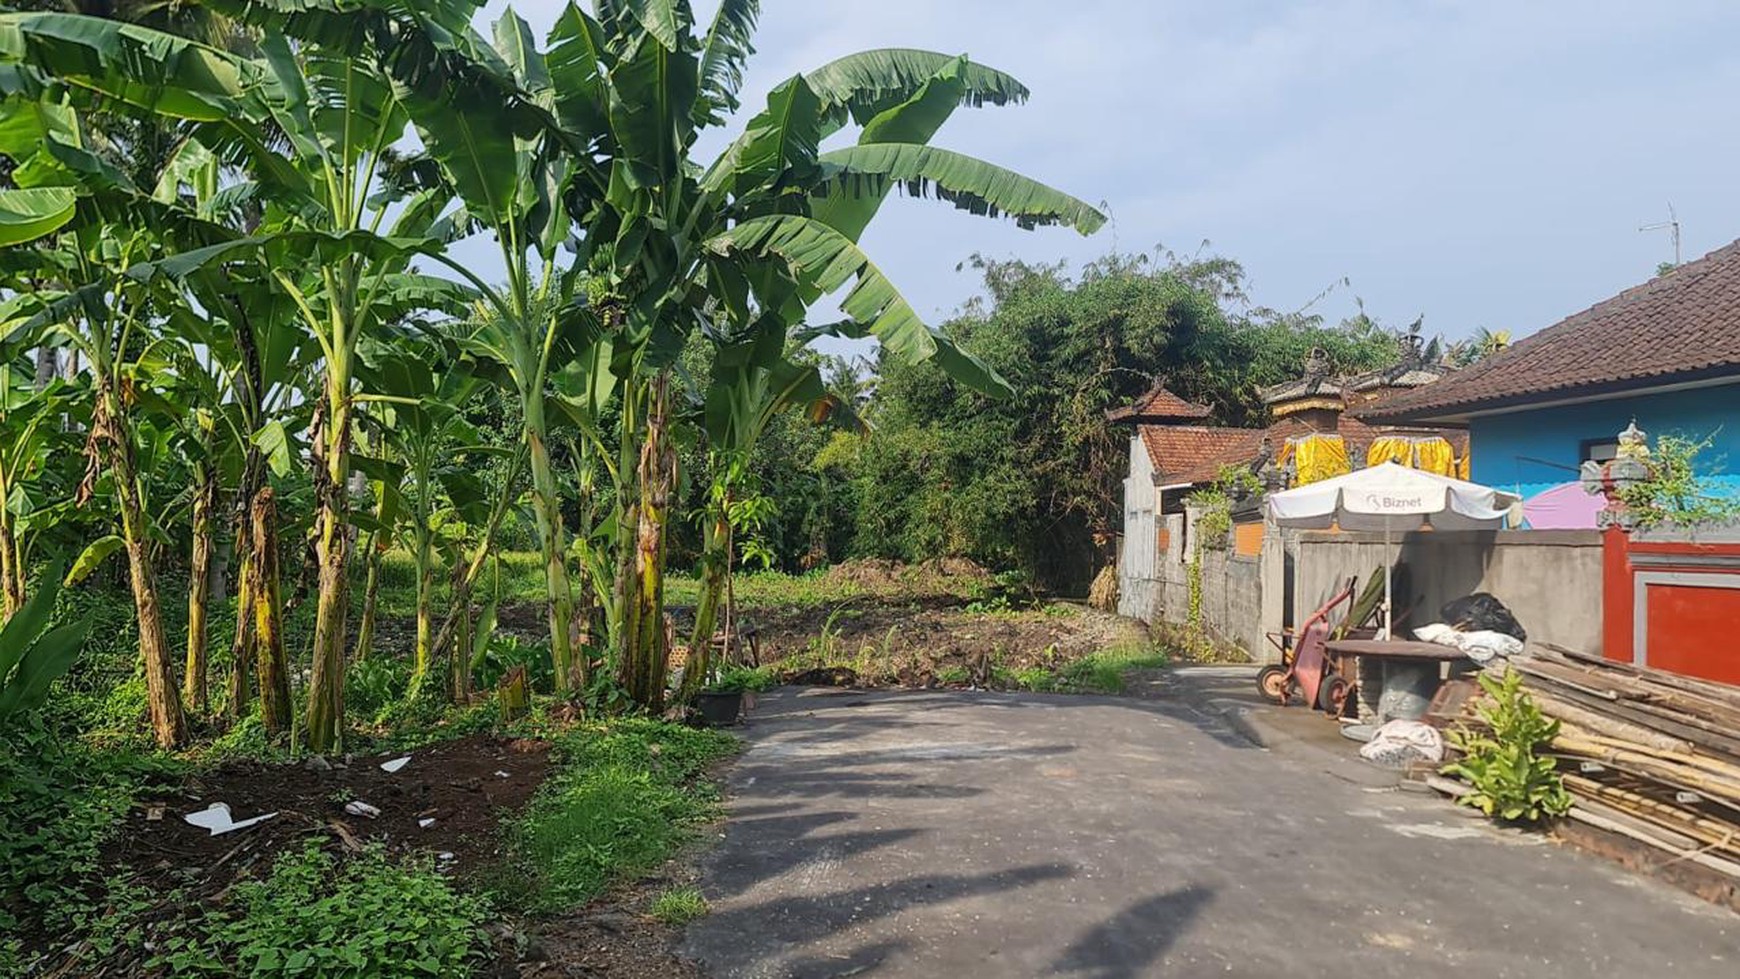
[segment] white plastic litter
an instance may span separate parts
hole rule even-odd
[[[1499,656],[1512,657],[1522,654],[1524,646],[1521,640],[1507,634],[1488,630],[1461,632],[1443,623],[1431,623],[1415,629],[1413,633],[1418,640],[1457,648],[1478,664],[1484,665]]]
[[[494,773],[497,777],[504,778],[510,778],[510,773],[506,771],[498,770]]]
[[[1449,625],[1441,623],[1430,623],[1419,627],[1413,630],[1414,637],[1420,641],[1460,648],[1457,639],[1461,634]]]
[[[379,768],[388,773],[396,773],[407,765],[410,760],[410,756],[405,756],[379,764]]]
[[[373,819],[381,816],[381,810],[377,807],[362,801],[358,800],[346,804],[345,811],[352,815]]]
[[[205,809],[187,814],[184,818],[187,823],[207,830],[211,836],[221,835],[255,825],[275,817],[277,813],[273,812],[238,821],[233,819],[229,806],[222,802],[215,802]]]
[[[426,829],[434,825],[436,821],[435,819],[426,817],[418,820],[418,824],[420,828]]]
[[[1443,760],[1444,746],[1441,733],[1435,728],[1417,721],[1398,719],[1390,721],[1379,727],[1370,742],[1360,748],[1359,753],[1364,759],[1386,767],[1403,768],[1411,761],[1418,759],[1437,764]]]
[[[1495,631],[1483,630],[1461,633],[1458,645],[1475,662],[1483,665],[1498,656],[1513,657],[1522,654],[1524,646],[1522,641],[1510,635]]]

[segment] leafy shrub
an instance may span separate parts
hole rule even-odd
[[[742,691],[761,692],[769,689],[777,684],[777,672],[770,666],[752,668],[733,664],[723,668],[714,682],[710,684],[707,689],[718,692],[733,692]]]
[[[510,633],[497,633],[490,640],[477,675],[478,687],[486,689],[495,687],[506,674],[516,667],[525,666],[528,682],[534,690],[551,691],[554,685],[554,668],[551,650],[547,642],[531,642]]]
[[[65,739],[36,717],[22,717],[7,725],[0,741],[0,813],[0,864],[6,871],[0,878],[0,934],[14,934],[28,921],[49,932],[74,931],[91,912],[92,902],[86,888],[100,868],[101,847],[113,834],[143,784],[172,777],[181,771],[180,764],[168,758],[115,751],[93,754],[77,741]]]
[[[1639,526],[1647,528],[1666,523],[1682,527],[1692,527],[1725,521],[1740,515],[1740,500],[1722,496],[1711,486],[1699,463],[1701,457],[1713,444],[1713,436],[1699,440],[1664,434],[1659,438],[1648,463],[1649,473],[1645,479],[1621,489],[1620,496]]]
[[[406,660],[381,656],[377,656],[351,663],[348,668],[345,684],[345,697],[347,709],[353,716],[377,718],[386,707],[406,697],[410,684],[411,664]]]
[[[1536,749],[1551,742],[1559,733],[1559,721],[1545,717],[1522,687],[1522,674],[1509,670],[1501,680],[1490,673],[1482,673],[1477,680],[1487,696],[1476,711],[1489,732],[1461,728],[1451,731],[1451,744],[1465,753],[1462,759],[1445,767],[1443,772],[1466,779],[1473,789],[1457,800],[1504,821],[1532,823],[1568,812],[1574,801],[1564,788],[1553,758],[1536,756]]]
[[[481,925],[488,911],[484,900],[458,891],[424,863],[397,864],[376,848],[352,859],[339,862],[310,840],[303,849],[280,854],[267,878],[236,883],[227,903],[197,919],[185,933],[163,939],[153,965],[178,975],[199,973],[248,976],[403,977],[462,976],[486,945]]]

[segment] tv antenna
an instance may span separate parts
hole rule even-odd
[[[1676,267],[1681,264],[1681,227],[1671,201],[1668,205],[1669,221],[1641,225],[1638,230],[1642,232],[1665,230],[1669,231],[1674,253],[1673,263]]]

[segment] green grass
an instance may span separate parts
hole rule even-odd
[[[656,868],[693,837],[696,827],[716,815],[716,793],[701,777],[708,765],[737,751],[737,741],[727,735],[636,718],[566,735],[557,742],[558,771],[508,829],[511,862],[499,886],[507,904],[535,913],[552,913],[584,904],[612,884]]]
[[[868,593],[855,582],[830,580],[824,572],[791,574],[775,571],[739,572],[733,584],[737,599],[744,607],[811,607],[834,603]],[[479,600],[498,595],[503,603],[540,603],[547,597],[543,565],[537,552],[500,552],[499,573],[497,564],[486,565],[475,591]],[[409,552],[395,549],[383,557],[378,599],[379,613],[405,618],[415,614],[415,569]],[[691,606],[697,603],[701,584],[694,574],[669,571],[666,578],[666,601],[674,606]],[[448,572],[444,566],[436,572],[435,601],[437,609],[444,609],[449,595]],[[361,578],[351,588],[360,614]]]
[[[1130,670],[1165,667],[1171,658],[1161,649],[1151,644],[1134,640],[1099,651],[1067,664],[1056,671],[1057,689],[1087,692],[1120,693],[1125,689],[1124,675]]]
[[[706,915],[710,909],[698,888],[682,887],[664,891],[651,904],[650,913],[654,918],[668,925],[679,926]]]

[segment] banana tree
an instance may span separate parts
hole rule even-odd
[[[12,14],[0,16],[0,57],[65,88],[108,97],[116,108],[177,117],[191,122],[191,135],[249,175],[265,205],[253,238],[236,246],[255,249],[256,260],[295,307],[302,326],[320,347],[322,375],[311,456],[318,502],[315,533],[319,583],[306,731],[315,750],[328,750],[341,738],[343,659],[349,550],[347,482],[354,406],[356,343],[382,319],[375,305],[405,287],[412,255],[440,250],[440,241],[427,235],[440,213],[441,190],[426,187],[406,199],[382,178],[399,156],[394,149],[406,132],[406,116],[380,63],[385,50],[363,57],[313,44],[294,44],[282,33],[268,34],[258,59],[243,58],[173,36],[72,15]],[[271,16],[273,4],[246,4],[231,12]],[[392,46],[387,37],[361,37],[364,46]]]
[[[64,462],[77,456],[76,432],[65,424],[81,413],[86,393],[80,386],[54,378],[41,390],[33,390],[31,363],[23,351],[36,342],[22,334],[14,344],[3,340],[9,327],[0,324],[0,624],[17,612],[29,597],[28,576],[32,552],[38,539],[66,529],[71,521],[71,488],[79,478]],[[14,309],[20,304],[5,304]]]
[[[1007,215],[1026,226],[1063,223],[1092,232],[1104,218],[1089,205],[1016,174],[966,156],[922,145],[956,105],[1020,101],[1027,91],[1012,78],[964,59],[908,50],[868,51],[778,85],[738,138],[707,168],[693,159],[700,133],[725,121],[735,105],[759,4],[722,3],[707,31],[699,32],[688,3],[666,2],[600,3],[594,17],[569,4],[555,23],[546,60],[555,85],[554,112],[574,128],[594,134],[594,166],[577,168],[565,200],[576,222],[579,256],[587,265],[591,306],[614,343],[614,364],[625,382],[621,468],[630,487],[619,546],[623,555],[617,598],[624,612],[618,654],[622,679],[638,702],[655,709],[664,698],[663,545],[672,482],[669,370],[686,338],[697,329],[733,339],[769,317],[782,329],[802,322],[807,305],[844,287],[848,330],[876,336],[894,356],[934,361],[966,382],[993,394],[1005,388],[999,378],[922,321],[854,241],[880,200],[896,184],[915,194],[934,194],[974,213]],[[851,120],[865,128],[872,143],[823,154],[819,144]]]
[[[863,431],[867,430],[850,403],[829,391],[816,364],[798,362],[803,336],[790,350],[779,350],[788,340],[778,321],[766,321],[752,335],[735,342],[717,341],[701,423],[710,449],[711,483],[702,519],[703,544],[700,560],[700,592],[679,699],[687,700],[698,692],[715,665],[712,661],[713,640],[732,568],[734,536],[740,522],[739,513],[746,503],[747,463],[752,450],[774,418],[786,410],[803,409],[812,422],[841,424]],[[727,643],[730,638],[730,609],[726,607]]]
[[[416,639],[412,689],[418,689],[433,664],[435,629],[435,587],[444,526],[457,518],[475,524],[487,520],[486,490],[471,470],[479,457],[492,450],[462,412],[478,382],[464,364],[442,354],[434,345],[403,339],[369,352],[368,374],[373,425],[377,443],[391,452],[390,458],[357,459],[359,466],[372,477],[381,495],[382,511],[400,517],[373,529],[396,536],[412,557],[414,567]]]

